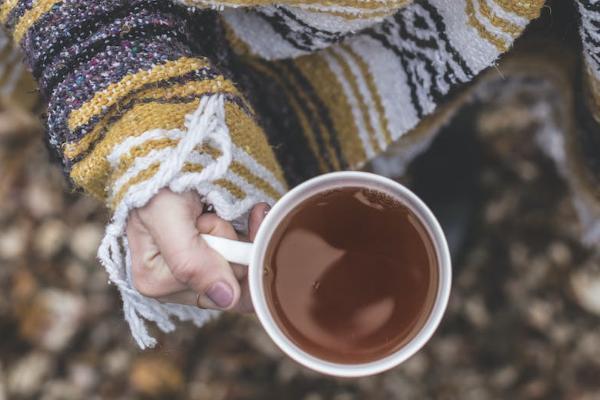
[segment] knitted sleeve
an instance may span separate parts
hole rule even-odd
[[[4,0],[0,4],[0,21],[23,51],[26,64],[32,72],[48,105],[47,127],[49,144],[61,157],[66,172],[75,185],[105,202],[114,214],[99,252],[100,258],[123,297],[125,316],[139,345],[143,347],[155,345],[155,341],[147,332],[142,318],[154,321],[165,331],[174,329],[170,315],[202,323],[210,314],[190,307],[163,304],[140,295],[133,287],[129,278],[124,231],[127,215],[132,208],[141,207],[164,186],[176,191],[195,190],[225,219],[235,220],[258,201],[274,202],[287,188],[279,166],[263,133],[255,121],[253,111],[232,83],[207,59],[196,53],[191,31],[194,20],[186,7],[162,0]]]

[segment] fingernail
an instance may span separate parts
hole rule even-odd
[[[271,206],[267,204],[263,212],[264,213],[264,217],[265,216],[270,212],[272,207]]]
[[[211,286],[205,293],[208,298],[216,305],[220,308],[224,309],[229,307],[233,301],[234,296],[233,291],[230,285],[224,282],[220,281]]]

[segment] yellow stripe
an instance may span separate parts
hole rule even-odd
[[[137,158],[146,156],[153,150],[158,150],[176,146],[179,142],[173,139],[165,138],[163,139],[151,140],[131,150],[129,154],[120,159],[119,166],[111,176],[111,181],[116,182],[127,170],[131,168]],[[230,168],[231,171],[236,173],[250,183],[264,191],[270,196],[277,199],[280,195],[270,184],[259,177],[255,176],[249,169],[237,161],[233,161]],[[245,197],[245,192],[238,186],[226,179],[222,179],[214,182],[216,184],[220,183],[230,191],[235,197],[240,198]],[[183,169],[184,172],[200,172],[204,167],[199,164],[186,163]],[[220,151],[209,146],[203,146],[199,151],[203,151],[215,159],[220,155]],[[122,199],[118,194],[114,201],[113,206],[116,206]],[[125,185],[130,187],[129,181]],[[136,179],[135,183],[140,183]]]
[[[247,167],[240,163],[236,162],[232,162],[230,166],[230,170],[235,173],[239,175],[247,181],[252,185],[260,189],[264,192],[269,196],[277,200],[281,195],[278,191],[273,188],[268,182],[257,176],[253,174]]]
[[[180,142],[176,139],[164,138],[159,139],[152,139],[131,149],[128,154],[124,155],[120,158],[118,166],[111,175],[111,179],[114,183],[121,178],[132,166],[136,159],[147,156],[151,151],[174,147]],[[202,145],[195,148],[196,152],[207,154],[215,159],[222,154],[219,150],[207,145]]]
[[[174,139],[164,138],[160,139],[150,140],[134,148],[126,155],[121,158],[119,162],[119,166],[111,176],[111,181],[115,182],[123,176],[125,172],[131,168],[136,159],[146,156],[152,151],[176,146],[180,142]],[[239,199],[244,198],[246,194],[241,188],[230,181],[226,179],[221,179],[214,182],[215,184],[223,186],[233,195]],[[271,186],[263,181],[259,178],[252,176],[252,174],[240,164],[234,161],[232,170],[237,169],[245,172],[244,178],[249,181],[255,181],[262,182],[261,185],[271,191],[274,190]],[[209,146],[204,145],[197,149],[197,151],[210,155],[214,160],[221,155],[220,151]],[[201,172],[204,167],[199,164],[186,163],[183,169],[184,172]]]
[[[10,14],[10,13],[16,6],[19,0],[5,0],[0,7],[0,20],[2,23],[6,23]]]
[[[366,154],[358,133],[358,129],[355,121],[352,115],[352,109],[347,99],[335,73],[331,70],[328,64],[321,55],[316,54],[306,57],[300,57],[295,60],[296,65],[303,73],[310,82],[316,93],[326,106],[333,121],[335,131],[344,155],[349,164],[356,165],[362,162],[366,159]]]
[[[235,104],[226,104],[226,122],[229,128],[232,141],[235,145],[241,148],[258,163],[270,171],[279,182],[285,187],[286,183],[279,165],[276,160],[271,148],[263,133],[249,117]],[[177,145],[177,140],[165,138],[148,141],[131,149],[128,155],[121,157],[118,168],[110,175],[113,182],[117,180],[129,169],[137,158],[146,156],[153,150],[163,149]],[[247,174],[243,176],[249,181],[257,181],[264,182],[261,187],[274,198],[278,198],[279,194],[271,185],[257,176],[250,178]],[[196,149],[200,152],[208,154],[214,159],[220,156],[221,152],[209,145],[205,144]],[[248,170],[240,164],[237,168],[243,171]],[[234,160],[233,165],[238,164]]]
[[[388,144],[392,142],[391,134],[389,128],[388,122],[382,100],[380,96],[371,72],[368,66],[362,57],[356,53],[352,47],[348,45],[341,45],[351,56],[355,61],[362,73],[366,81],[369,90],[374,101],[376,110],[378,114],[381,127],[382,125],[385,139]]]
[[[141,182],[146,181],[150,179],[156,174],[160,167],[160,163],[155,163],[132,178],[128,182],[124,184],[121,188],[116,194],[111,201],[110,207],[114,210],[119,203],[120,203],[124,196],[131,187]]]
[[[132,186],[151,179],[158,171],[160,164],[156,163],[144,170],[124,184],[123,186],[113,198],[110,205],[111,209],[115,209]],[[246,193],[238,186],[234,183],[226,179],[219,179],[212,183],[223,188],[230,192],[233,196],[239,200],[241,200],[246,197]],[[185,163],[183,169],[184,172],[193,173],[197,173],[202,171],[204,167],[198,164]]]
[[[258,163],[270,171],[277,181],[285,188],[287,185],[281,168],[263,130],[257,125],[255,121],[242,110],[237,104],[228,102],[225,106],[226,121],[230,134],[233,143],[254,159]],[[278,191],[271,187],[269,182],[263,181],[269,187],[264,186],[264,191],[271,196],[276,199],[281,195]],[[256,181],[246,176],[241,172],[239,173],[251,182]],[[257,175],[256,179],[262,181]]]
[[[342,57],[333,51],[328,52],[341,66],[343,75],[351,87],[352,92],[359,102],[359,107],[365,123],[368,136],[374,150],[379,151],[380,148],[375,136],[375,131],[368,116],[369,110],[359,89],[355,78],[350,68]]]
[[[532,19],[536,18],[540,15],[540,11],[544,4],[546,0],[490,0],[493,1],[506,10],[513,13],[531,20]]]
[[[109,129],[104,139],[97,144],[89,155],[73,166],[70,176],[74,183],[100,199],[106,198],[106,187],[126,170],[126,166],[120,165],[116,174],[113,174],[107,161],[107,157],[118,143],[122,143],[126,138],[138,136],[147,131],[160,127],[167,130],[176,128],[183,129],[185,116],[197,109],[200,99],[194,99],[188,103],[178,104],[164,104],[158,103],[138,104],[129,111]],[[228,102],[226,106],[226,116],[232,140],[236,145],[244,150],[259,163],[269,170],[282,185],[286,186],[282,171],[263,133],[253,120],[236,105]],[[269,183],[258,177],[252,176],[248,168],[240,164],[235,167],[243,177],[273,197],[277,199],[280,195]],[[134,150],[135,155],[123,162],[132,162],[137,157],[142,156],[145,151],[149,152],[151,148],[143,150]],[[220,154],[213,149],[204,146],[203,150],[214,158]],[[167,141],[154,143],[154,145],[167,146]]]
[[[260,189],[274,199],[278,199],[281,194],[276,191],[270,184],[259,177],[255,176],[252,172],[239,162],[233,162],[229,169],[240,176],[252,185]],[[125,195],[132,186],[151,179],[158,171],[160,167],[160,163],[155,163],[132,178],[123,185],[112,199],[110,205],[114,210],[122,200]],[[246,193],[238,186],[226,179],[219,179],[212,183],[220,185],[229,190],[232,195],[239,199],[245,197]],[[183,169],[184,172],[201,172],[204,167],[202,165],[186,163]]]
[[[171,99],[177,97],[184,97],[192,95],[196,95],[200,96],[211,91],[217,84],[220,93],[227,93],[238,94],[237,90],[231,82],[222,77],[218,77],[213,80],[193,81],[170,87],[162,88],[153,88],[134,94],[139,98],[139,102],[150,99]],[[63,147],[63,153],[69,160],[77,157],[89,148],[91,144],[95,142],[105,129],[108,122],[119,110],[115,109],[105,115],[96,125],[93,130],[83,137],[78,141],[65,144]],[[124,98],[123,103],[129,102],[131,98]]]
[[[469,22],[478,32],[480,36],[495,46],[500,52],[504,52],[508,50],[508,44],[498,37],[488,31],[476,17],[473,4],[473,0],[466,0],[466,12],[469,18]]]
[[[37,0],[34,4],[33,8],[29,10],[21,17],[16,25],[13,33],[14,39],[17,43],[21,42],[26,33],[38,19],[51,10],[53,6],[59,3],[64,0]]]
[[[216,185],[226,189],[235,197],[240,200],[244,199],[247,196],[243,189],[231,181],[226,179],[220,179],[213,182]],[[192,173],[200,173],[204,168],[204,166],[197,164],[185,163],[183,169],[182,167],[183,172]]]
[[[105,89],[95,94],[93,98],[84,104],[78,109],[72,111],[68,119],[68,126],[70,130],[74,130],[78,127],[86,123],[94,116],[100,113],[102,110],[115,104],[132,92],[137,90],[150,83],[155,83],[164,80],[183,75],[192,71],[201,69],[209,65],[207,61],[202,59],[182,57],[182,58],[159,65],[149,70],[144,70],[124,77],[121,81],[111,84]],[[220,88],[215,84],[214,91],[219,91]]]
[[[239,94],[233,83],[222,76],[219,76],[213,79],[197,80],[182,83],[167,87],[151,88],[138,93],[135,97],[142,98],[156,98],[169,99],[179,97],[186,97],[194,95],[200,96],[208,93]]]
[[[159,150],[176,146],[179,141],[168,138],[163,138],[161,139],[150,140],[142,144],[131,149],[128,154],[121,157],[118,166],[114,171],[111,176],[112,181],[115,182],[132,166],[136,159],[146,156],[153,150]]]
[[[214,80],[194,81],[170,87],[164,88],[152,88],[135,94],[139,97],[139,102],[154,99],[171,99],[177,97],[186,97],[192,95],[198,95],[199,98],[203,93],[207,93],[214,87],[215,83],[219,86],[221,93],[230,93],[237,94],[237,90],[231,82],[222,77],[218,77]],[[106,125],[112,116],[120,110],[116,109],[111,112],[107,113],[96,125],[93,130],[78,141],[69,143],[64,145],[63,152],[67,158],[72,159],[78,156],[89,148],[89,147],[102,133],[105,129]],[[126,98],[123,102],[126,103],[130,100]]]
[[[489,20],[491,24],[497,27],[506,33],[511,35],[513,37],[517,37],[523,30],[522,28],[514,24],[509,21],[502,18],[493,13],[485,0],[476,0],[478,1],[481,14],[485,16]]]

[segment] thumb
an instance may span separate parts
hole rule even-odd
[[[163,214],[154,219],[151,230],[157,245],[174,278],[181,283],[189,288],[198,298],[193,300],[199,307],[224,310],[228,310],[234,307],[240,299],[240,287],[228,262],[202,239],[200,233],[207,233],[232,239],[237,238],[233,227],[225,221],[212,214],[199,215],[198,219],[183,210],[171,208],[167,217]]]

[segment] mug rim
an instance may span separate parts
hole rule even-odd
[[[324,174],[306,181],[289,191],[274,205],[261,224],[253,245],[248,274],[249,286],[252,301],[257,317],[273,342],[286,354],[301,365],[324,374],[339,377],[357,377],[373,375],[392,368],[404,362],[422,348],[431,337],[441,322],[449,300],[452,276],[450,255],[446,238],[438,221],[431,211],[417,195],[403,185],[386,177],[367,172],[351,171],[342,171]],[[426,230],[433,244],[437,260],[438,278],[438,287],[434,302],[426,320],[417,333],[402,347],[383,358],[365,363],[353,364],[336,363],[318,358],[297,346],[281,329],[273,316],[266,299],[263,280],[264,260],[269,243],[276,229],[288,214],[304,201],[320,192],[341,187],[352,187],[353,184],[384,192],[399,200],[417,216]]]

